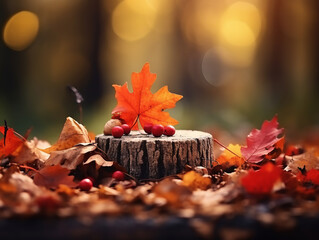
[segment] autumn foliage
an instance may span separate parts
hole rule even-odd
[[[276,143],[277,143],[283,139],[278,138],[278,136],[283,133],[283,129],[278,129],[279,124],[277,120],[277,115],[270,121],[265,121],[262,126],[260,130],[256,129],[252,130],[248,136],[246,140],[247,142],[247,146],[241,148],[241,152],[246,161],[253,163],[258,163],[262,161],[264,156],[272,152],[275,148]]]
[[[245,162],[242,156],[241,151],[241,146],[238,144],[230,144],[226,147],[228,148],[224,150],[213,164],[215,165],[213,166],[220,165],[222,165],[224,169],[225,168],[233,166],[237,167],[241,166]]]
[[[24,141],[22,138],[15,135],[13,128],[8,128],[6,132],[6,134],[5,138],[3,137],[0,141],[0,157],[4,157],[8,156],[12,154],[22,145]],[[0,131],[4,136],[5,134],[5,127],[3,126],[0,127]]]
[[[284,204],[294,210],[294,214],[307,213],[313,214],[314,209],[319,212],[318,198],[319,194],[319,150],[318,143],[299,147],[287,147],[285,143],[286,139],[283,135],[284,129],[279,127],[278,119],[276,115],[272,120],[264,122],[260,129],[254,129],[248,134],[245,144],[233,143],[223,145],[223,150],[214,160],[211,167],[187,166],[179,174],[158,179],[136,179],[125,172],[126,170],[99,148],[88,132],[85,126],[70,117],[67,118],[56,143],[52,145],[46,141],[35,138],[28,140],[16,133],[12,128],[0,127],[3,137],[0,141],[0,218],[20,216],[39,216],[39,214],[62,217],[79,216],[86,219],[89,217],[130,215],[145,218],[150,212],[152,217],[162,214],[175,215],[188,219],[192,217],[205,216],[215,219],[222,216],[247,213],[249,208],[249,214],[259,220],[271,221],[270,213],[277,214],[277,210]],[[142,126],[147,123],[161,124],[166,125],[179,123],[163,110],[172,108],[183,97],[169,92],[166,85],[154,94],[150,90],[156,78],[156,74],[150,73],[149,64],[145,64],[141,72],[132,74],[132,82],[133,92],[129,92],[127,84],[114,86],[118,103],[112,112],[113,118],[117,118],[115,126],[124,121],[137,130],[138,120]],[[83,192],[79,187],[79,182],[86,178],[92,180],[93,187]],[[211,231],[205,225],[204,232]],[[115,172],[120,173],[120,177],[116,177]],[[265,199],[270,202],[265,205]]]
[[[266,163],[265,165],[260,168],[260,170],[255,171],[252,169],[250,169],[247,175],[241,178],[241,183],[242,185],[248,193],[255,194],[269,194],[272,190],[276,182],[280,181],[282,172],[282,169],[278,167],[271,163]]]
[[[115,96],[118,102],[117,106],[113,109],[112,114],[114,118],[122,119],[134,130],[138,129],[137,121],[138,119],[142,127],[147,123],[167,125],[174,125],[178,124],[178,121],[171,117],[168,112],[163,110],[175,107],[176,102],[180,100],[183,96],[169,92],[167,86],[163,87],[154,94],[151,92],[151,88],[156,78],[156,74],[151,73],[149,64],[147,62],[143,67],[140,73],[132,73],[131,82],[132,82],[133,92],[129,92],[127,82],[123,86],[113,85],[116,92]]]

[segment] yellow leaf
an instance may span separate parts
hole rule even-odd
[[[194,171],[190,171],[183,175],[183,184],[192,190],[200,189],[202,190],[206,190],[211,187],[211,185],[212,183],[210,178],[206,177],[204,177]]]
[[[242,157],[241,151],[241,147],[239,144],[233,145],[234,144],[230,144],[226,147],[230,150],[225,149],[219,157],[213,164],[214,166],[219,165],[224,165],[228,167],[233,166],[239,167],[240,166],[244,163],[244,159]],[[235,155],[236,153],[237,155],[237,156]]]

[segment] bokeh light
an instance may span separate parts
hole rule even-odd
[[[113,30],[116,35],[122,39],[126,41],[135,41],[145,37],[151,31],[154,26],[155,19],[156,15],[156,8],[147,1],[145,0],[125,0],[117,5],[115,9],[112,14],[112,24]]]
[[[225,21],[241,21],[241,22],[246,24],[249,29],[253,32],[256,37],[258,36],[261,30],[262,22],[262,18],[260,12],[260,11],[256,6],[251,3],[241,1],[234,3],[230,5],[224,13],[222,17],[222,22]]]
[[[253,61],[258,39],[261,30],[262,22],[262,18],[260,13],[256,6],[250,3],[246,2],[239,1],[232,4],[228,7],[221,17],[220,26],[219,44],[222,48],[221,54],[220,54],[223,60],[226,64],[232,65],[238,67],[247,67],[251,65]]]
[[[206,52],[203,58],[202,67],[202,72],[207,82],[214,86],[219,86],[223,84],[225,84],[225,76],[224,78],[226,68],[225,64],[221,61],[220,51],[217,50],[219,49],[210,49],[210,50]]]
[[[8,47],[14,50],[19,51],[26,49],[34,40],[38,34],[39,26],[39,21],[38,17],[34,13],[27,11],[21,11],[12,16],[7,22],[4,28],[3,37],[4,41]]]
[[[220,15],[220,10],[217,3],[217,7],[212,1],[198,1],[195,5],[190,2],[184,6],[185,11],[181,11],[181,26],[184,33],[188,41],[192,42],[198,47],[205,49],[207,49],[207,45],[210,45],[214,43],[218,34],[218,27]]]
[[[255,35],[246,23],[239,21],[225,21],[222,26],[221,29],[221,34],[222,36],[229,44],[237,46],[242,47],[250,46],[255,44]]]

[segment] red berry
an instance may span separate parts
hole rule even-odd
[[[169,136],[173,136],[175,134],[175,130],[174,126],[170,125],[168,125],[164,127],[164,135]]]
[[[118,138],[122,137],[122,136],[124,133],[124,129],[120,126],[114,126],[112,129],[112,136],[116,138]]]
[[[114,173],[113,171],[112,178],[113,178],[118,181],[123,181],[125,178],[125,176],[123,172],[121,171],[115,171]]]
[[[131,130],[131,129],[128,124],[122,124],[121,127],[123,128],[124,132],[125,135],[129,135],[129,134]]]
[[[85,177],[90,180],[91,180],[91,181],[94,186],[95,182],[95,179],[93,177],[87,176],[89,177]]]
[[[164,130],[164,129],[163,125],[159,124],[157,124],[153,126],[152,129],[152,133],[154,137],[159,137],[163,134]]]
[[[149,134],[153,133],[152,132],[152,130],[153,124],[149,123],[146,123],[144,126],[144,131]]]
[[[92,188],[93,184],[91,180],[88,178],[84,178],[86,179],[82,179],[79,183],[79,188],[83,191],[88,191]]]

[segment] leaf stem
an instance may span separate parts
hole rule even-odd
[[[19,132],[14,131],[14,134],[18,137],[22,139],[23,141],[27,141],[25,137],[18,133]]]
[[[136,119],[134,123],[131,127],[133,130],[133,128],[137,123],[139,118],[139,114],[138,114]]]

